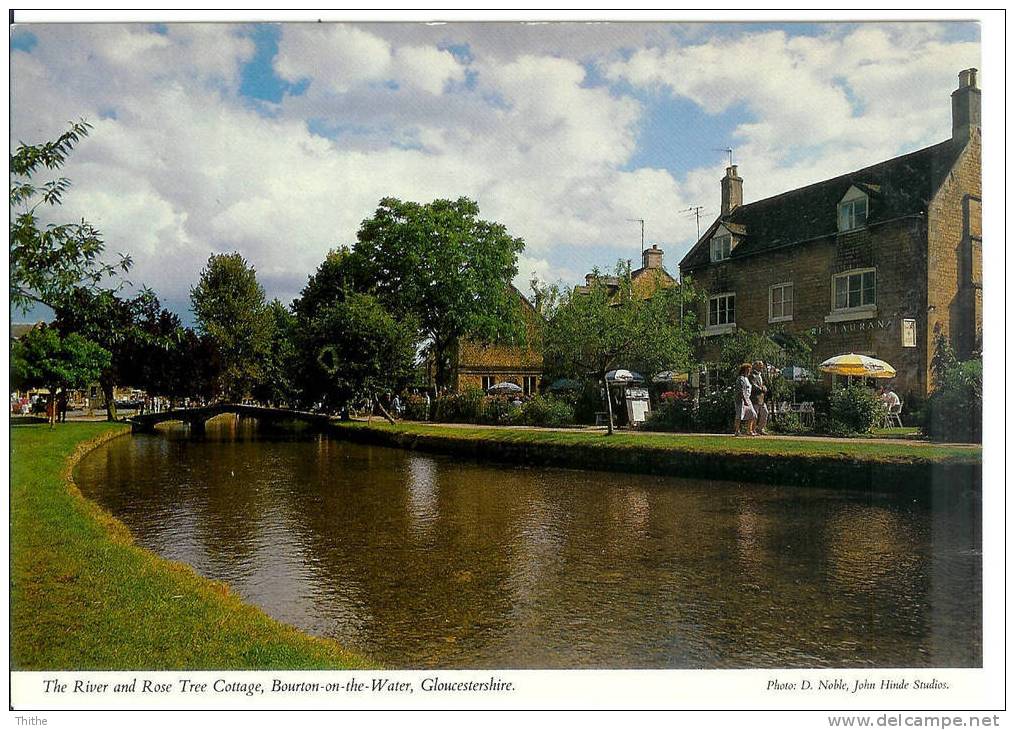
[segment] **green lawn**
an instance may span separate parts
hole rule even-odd
[[[830,457],[882,462],[975,463],[980,461],[982,448],[978,445],[935,444],[917,441],[910,443],[886,443],[879,439],[848,439],[745,437],[735,438],[723,435],[629,432],[618,432],[610,436],[602,431],[549,431],[529,429],[450,426],[416,423],[400,423],[395,426],[377,420],[369,425],[363,422],[343,422],[341,428],[370,428],[419,435],[461,439],[540,444],[597,446],[606,449],[630,449],[635,448],[703,453],[746,454],[772,454],[799,457]]]
[[[118,521],[85,499],[69,481],[70,459],[86,452],[85,441],[111,436],[127,427],[102,423],[67,423],[50,430],[48,426],[20,425],[11,427],[11,510],[12,666],[19,670],[208,669],[291,669],[368,667],[372,665],[333,642],[311,637],[272,619],[232,594],[225,585],[204,579],[187,566],[170,562],[132,544],[128,530]]]

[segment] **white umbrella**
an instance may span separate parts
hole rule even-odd
[[[522,387],[514,383],[506,381],[504,381],[494,385],[487,390],[487,394],[510,394],[519,393],[523,391]]]
[[[644,382],[644,378],[639,373],[624,369],[618,369],[606,373],[606,380],[610,383],[618,384],[623,383]]]
[[[810,380],[814,375],[807,369],[797,366],[787,366],[781,370],[782,377],[788,380],[795,381],[799,381]]]
[[[676,383],[688,381],[689,377],[688,373],[669,370],[657,374],[651,379],[655,383]]]

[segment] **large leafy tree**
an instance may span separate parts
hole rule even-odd
[[[262,377],[262,366],[270,350],[272,327],[271,314],[266,306],[264,290],[257,281],[256,272],[239,253],[213,254],[201,274],[198,284],[191,289],[191,302],[200,334],[207,335],[216,346],[221,358],[221,385],[224,393],[230,400],[239,400],[249,394]]]
[[[105,400],[108,420],[117,420],[114,390],[118,384],[146,388],[146,362],[161,357],[179,335],[179,319],[161,308],[158,298],[151,290],[145,289],[133,298],[125,299],[108,290],[96,291],[78,286],[65,296],[55,309],[55,324],[63,335],[75,333],[100,345],[111,354],[110,361],[103,369],[98,379]]]
[[[596,272],[589,286],[568,290],[552,287],[537,297],[547,321],[544,336],[544,358],[560,375],[597,381],[608,391],[606,373],[621,368],[637,369],[647,374],[667,369],[685,369],[692,361],[692,342],[698,327],[688,304],[695,295],[689,287],[675,287],[658,290],[648,298],[639,297],[632,289],[629,265],[620,262],[613,277],[605,277]],[[613,433],[612,403],[607,397],[608,433]]]
[[[20,388],[43,387],[49,389],[50,413],[50,424],[54,424],[56,414],[55,399],[59,391],[85,386],[99,377],[100,372],[110,364],[110,353],[99,345],[77,334],[61,337],[55,328],[43,325],[33,329],[13,343],[11,351],[11,370],[12,386]]]
[[[69,130],[53,141],[32,145],[20,143],[10,158],[10,304],[14,308],[26,313],[36,302],[56,308],[69,295],[79,288],[96,289],[110,276],[128,271],[131,265],[130,257],[121,254],[117,263],[102,262],[104,243],[100,233],[86,221],[59,224],[47,223],[46,210],[60,205],[71,181],[61,176],[41,183],[35,179],[41,170],[55,170],[61,168],[75,145],[88,134],[90,125],[82,121],[71,125]]]
[[[423,205],[384,197],[373,217],[363,222],[353,250],[354,257],[350,264],[361,289],[374,294],[387,310],[399,317],[413,316],[435,362],[436,384],[440,387],[450,385],[453,372],[453,357],[458,341],[465,336],[494,341],[524,338],[524,329],[509,285],[517,271],[517,257],[525,245],[521,239],[510,235],[503,225],[480,219],[478,203],[468,199],[438,200]]]
[[[279,299],[274,299],[267,306],[271,329],[266,356],[261,369],[260,380],[254,388],[253,394],[259,401],[276,405],[293,405],[298,399],[297,375],[295,369],[297,358],[297,318]]]
[[[304,360],[308,381],[308,396],[317,399],[336,411],[356,398],[366,398],[372,402],[378,393],[402,390],[412,377],[418,339],[417,327],[413,321],[394,317],[370,294],[348,293],[344,298],[324,308],[309,322],[303,343]]]

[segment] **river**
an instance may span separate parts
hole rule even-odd
[[[674,668],[978,666],[982,663],[980,500],[942,484],[920,497],[850,491],[845,484],[812,489],[479,463],[347,442],[323,434],[259,429],[255,421],[225,417],[209,422],[206,437],[191,439],[183,427],[113,440],[85,457],[74,472],[82,491],[125,522],[140,544],[169,559],[183,561],[283,622],[337,641],[392,668]]]

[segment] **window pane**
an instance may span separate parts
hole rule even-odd
[[[718,298],[711,298],[709,304],[708,325],[714,325],[718,323]]]
[[[862,298],[864,304],[874,305],[875,301],[875,272],[867,272],[863,274],[863,293]]]
[[[861,226],[866,223],[867,213],[867,203],[866,199],[860,199],[855,201],[854,202],[854,208],[855,226]]]
[[[735,322],[735,297],[733,296],[728,297],[728,316],[727,323],[731,323]]]
[[[840,277],[835,279],[835,308],[845,308],[847,305],[847,277]]]
[[[790,286],[784,287],[783,306],[783,316],[790,317],[793,313],[793,309],[792,305],[793,301],[793,288],[791,284]]]
[[[849,230],[849,213],[848,204],[841,204],[838,209],[838,230],[843,231]]]

